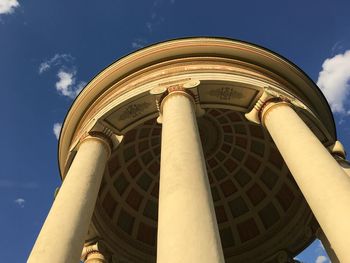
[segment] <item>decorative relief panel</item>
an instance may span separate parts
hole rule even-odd
[[[124,121],[130,119],[134,119],[138,117],[143,115],[144,111],[146,111],[151,105],[151,103],[145,102],[141,103],[132,103],[127,106],[124,110],[119,117],[119,121]]]
[[[240,111],[247,111],[250,107],[252,103],[256,98],[260,91],[251,86],[245,85],[244,86],[240,83],[237,83],[225,81],[207,81],[202,83],[199,87],[199,95],[202,107],[211,108],[216,106],[221,105],[228,108],[233,108]]]
[[[244,97],[242,93],[235,91],[234,88],[225,86],[222,86],[224,87],[214,89],[209,91],[208,94],[211,96],[213,96],[220,100],[225,101],[229,101],[234,98],[241,99]]]
[[[138,124],[141,120],[142,122],[148,119],[153,117],[154,115],[158,113],[154,97],[148,95],[148,93],[140,97],[123,105],[115,109],[106,117],[104,121],[108,123],[111,126],[118,131],[122,133],[127,129],[131,128],[135,125],[139,125]]]

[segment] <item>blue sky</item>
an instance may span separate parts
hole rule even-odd
[[[1,99],[0,110],[2,118],[0,133],[0,221],[2,236],[0,240],[1,257],[4,262],[25,262],[51,204],[55,188],[60,185],[57,162],[57,141],[54,131],[59,132],[59,127],[77,92],[102,69],[117,59],[143,46],[173,38],[191,36],[218,36],[240,39],[264,46],[290,59],[308,74],[324,92],[335,114],[338,136],[346,148],[350,150],[350,102],[349,98],[350,62],[350,2],[345,0],[311,0],[307,1],[291,0],[242,1],[224,0],[213,1],[205,0],[145,0],[59,1],[45,0],[30,1],[0,0],[0,83]],[[297,257],[306,263],[324,263],[329,262],[318,240]]]

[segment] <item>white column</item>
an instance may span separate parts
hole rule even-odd
[[[332,156],[313,133],[288,104],[283,102],[277,103],[272,102],[263,107],[261,121],[265,125],[284,159],[299,187],[336,253],[341,262],[350,262],[349,238],[350,236],[350,181],[348,177]]]
[[[95,137],[89,136],[83,140],[68,172],[56,197],[27,262],[38,263],[75,263],[79,262],[85,239],[92,216],[106,163],[110,154],[110,147],[106,141],[101,136]]]
[[[160,181],[157,256],[157,263],[211,263],[224,262],[224,259],[211,193],[196,120],[194,101],[189,94],[182,90],[169,93],[162,101],[162,135]]]

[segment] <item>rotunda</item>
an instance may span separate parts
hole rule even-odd
[[[168,41],[147,47],[122,58],[103,70],[87,85],[74,102],[64,122],[59,142],[59,166],[63,182],[27,262],[78,262],[80,257],[84,262],[152,263],[207,262],[282,263],[289,262],[317,237],[321,239],[333,262],[350,262],[350,254],[347,248],[347,239],[350,234],[350,181],[344,149],[337,140],[334,120],[327,102],[319,89],[297,66],[274,52],[252,44],[235,40],[218,38],[188,38]]]

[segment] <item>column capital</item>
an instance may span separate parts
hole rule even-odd
[[[96,242],[91,244],[85,244],[84,248],[83,248],[80,260],[84,262],[87,262],[87,260],[92,259],[95,257],[99,259],[102,262],[106,262],[106,255],[108,252],[108,251],[105,245],[104,245],[100,240]]]
[[[346,152],[344,148],[344,147],[341,142],[337,140],[334,144],[328,147],[328,149],[332,155],[336,158],[338,158],[337,157],[345,160],[346,158]]]
[[[189,98],[193,102],[197,116],[200,116],[204,114],[204,110],[200,107],[199,100],[198,91],[197,87],[201,84],[199,80],[190,80],[180,83],[175,83],[171,85],[161,85],[150,90],[150,93],[156,97],[156,104],[159,112],[159,116],[157,120],[158,123],[162,123],[163,106],[167,99],[172,96],[176,94],[180,94]]]
[[[113,131],[99,122],[96,122],[94,126],[93,126],[88,130],[85,131],[80,138],[78,143],[76,144],[75,148],[79,148],[80,144],[87,140],[97,140],[103,143],[104,144],[109,155],[111,154],[114,148],[116,148],[122,139],[122,136],[117,136],[117,135],[113,133]]]
[[[258,101],[256,103],[251,111],[245,114],[245,116],[248,120],[257,124],[264,124],[264,115],[273,107],[277,105],[289,105],[298,107],[304,109],[308,109],[305,105],[296,98],[289,94],[281,90],[279,90],[270,87],[266,87]]]
[[[113,150],[119,145],[123,138],[123,135],[117,135],[111,130],[99,121],[93,118],[84,128],[81,133],[78,134],[75,140],[71,144],[68,156],[66,160],[65,167],[63,174],[67,173],[76,154],[79,148],[84,141],[91,140],[97,140],[103,143],[109,157]]]

